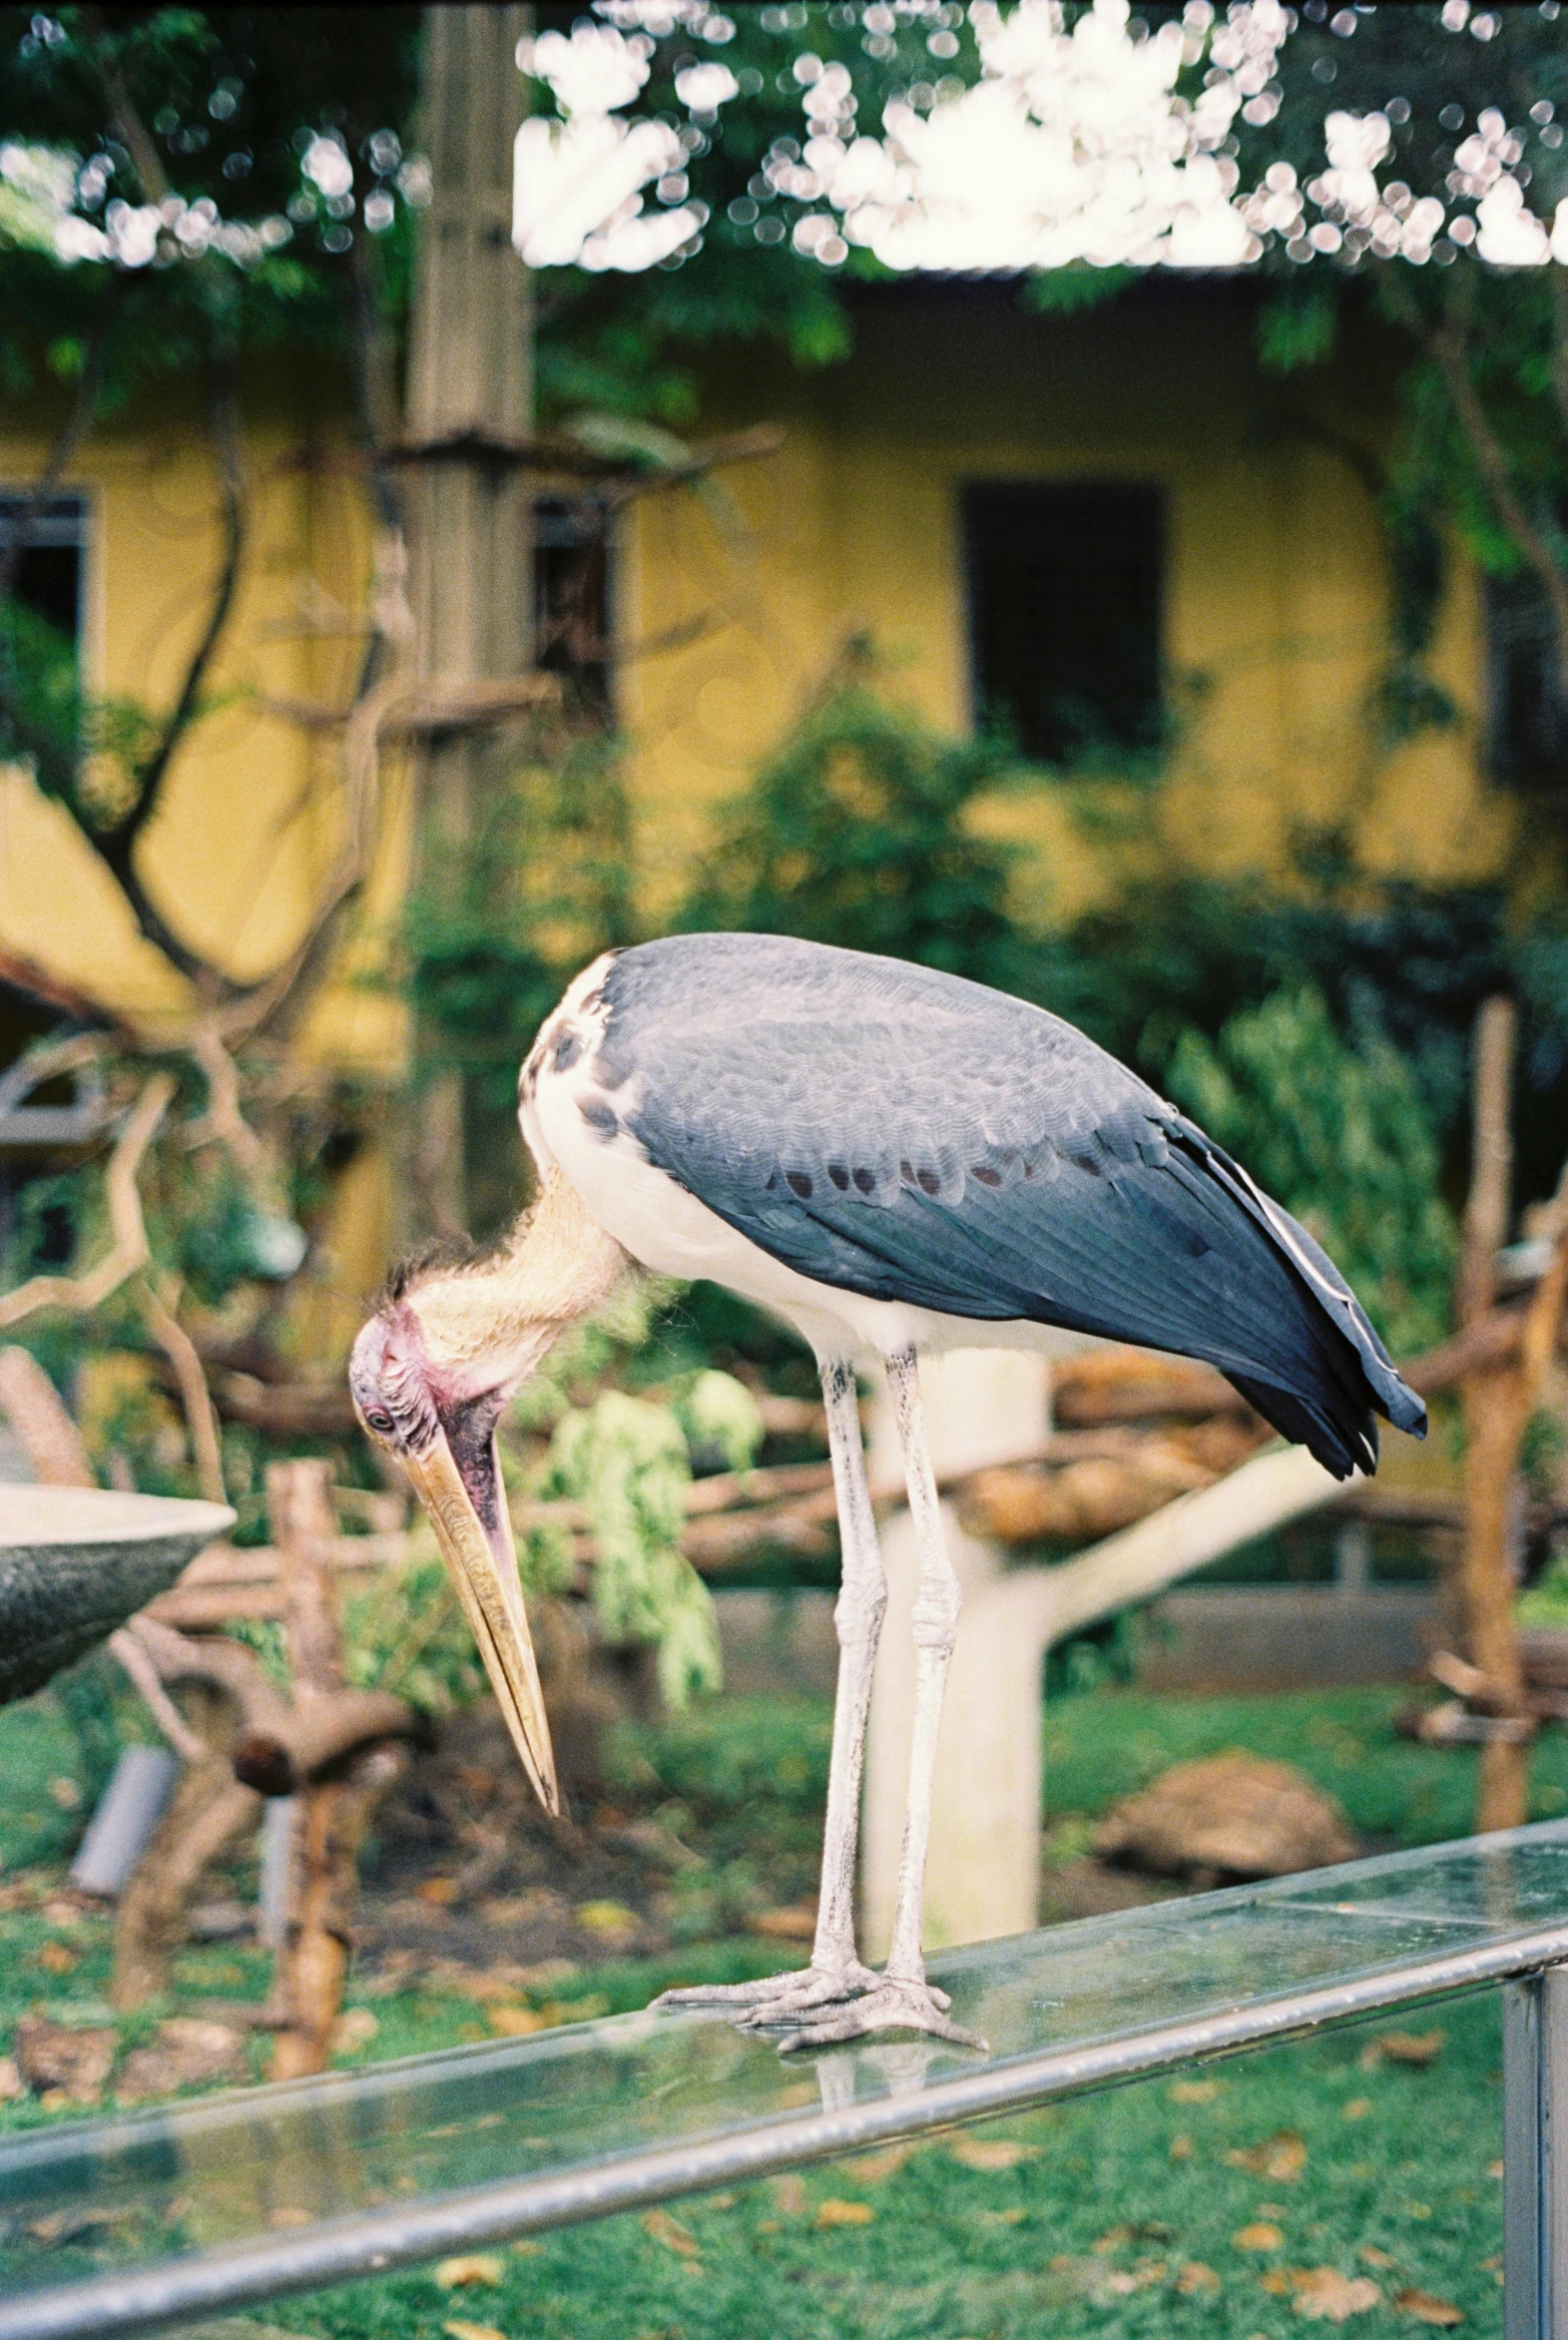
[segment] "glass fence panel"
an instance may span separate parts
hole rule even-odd
[[[728,2184],[1052,2098],[1253,2043],[1568,1960],[1568,1822],[1502,1838],[1439,1848],[1088,1921],[964,1950],[933,1963],[960,2020],[989,2039],[986,2057],[925,2041],[875,2041],[793,2060],[713,2016],[638,2015],[127,2115],[61,2122],[0,2142],[0,2340],[28,2332],[138,2330],[162,2314],[257,2298]],[[106,2286],[95,2321],[48,2320],[44,2291],[98,2277]],[[1267,2200],[1291,2180],[1270,2180],[1268,2153],[1257,2170]]]

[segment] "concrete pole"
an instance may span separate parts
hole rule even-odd
[[[425,10],[421,135],[431,166],[433,193],[421,227],[413,301],[406,426],[411,439],[428,439],[468,430],[511,439],[528,435],[532,419],[531,291],[528,276],[510,244],[513,144],[525,109],[515,47],[530,28],[531,11],[521,6],[432,6]],[[410,484],[411,590],[425,679],[436,685],[513,677],[531,666],[534,638],[531,487],[528,473],[460,457],[415,467]],[[467,847],[481,809],[488,749],[475,735],[456,733],[429,746],[420,780],[418,872],[422,876]],[[465,1224],[461,1075],[453,1072],[428,1092],[421,1136],[418,1185],[442,1217]]]
[[[926,1882],[925,1941],[929,1951],[1031,1929],[1037,1921],[1042,1815],[1042,1667],[1047,1648],[1074,1631],[1147,1597],[1241,1543],[1324,1505],[1346,1491],[1300,1447],[1261,1454],[1211,1486],[1184,1496],[1054,1568],[1012,1565],[999,1549],[965,1534],[948,1504],[944,1520],[963,1599],[940,1729]],[[914,1682],[910,1623],[917,1568],[910,1514],[899,1509],[881,1530],[889,1593],[873,1683],[867,1743],[862,1838],[862,1957],[880,1961],[888,1946],[906,1793]]]

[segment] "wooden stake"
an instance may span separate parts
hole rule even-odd
[[[1465,1532],[1459,1586],[1471,1661],[1486,1679],[1492,1712],[1522,1717],[1528,1712],[1515,1614],[1514,1534],[1519,1452],[1556,1344],[1568,1275],[1568,1180],[1566,1169],[1557,1197],[1554,1255],[1529,1304],[1517,1351],[1510,1360],[1469,1374],[1461,1384],[1467,1439],[1465,1469]],[[1458,1283],[1460,1328],[1478,1323],[1494,1303],[1496,1253],[1507,1237],[1511,1175],[1510,1100],[1516,1030],[1513,1002],[1492,997],[1479,1010],[1475,1032],[1472,1173]],[[1484,1742],[1480,1754],[1475,1825],[1479,1831],[1523,1825],[1528,1813],[1530,1739]]]
[[[325,2068],[347,1978],[358,1890],[357,1853],[375,1806],[409,1760],[404,1745],[375,1740],[326,1767],[300,1792],[293,1894],[273,1997],[285,2019],[272,2051],[272,2077],[293,2077]],[[328,1462],[300,1461],[271,1466],[266,1473],[269,1513],[280,1566],[295,1708],[300,1714],[343,1695],[342,1656],[332,1558],[336,1531]]]

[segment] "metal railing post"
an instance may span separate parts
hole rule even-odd
[[[1504,1986],[1504,2340],[1568,2340],[1568,1969],[1557,1967]]]

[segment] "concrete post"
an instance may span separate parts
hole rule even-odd
[[[943,1711],[926,1882],[926,1948],[933,1950],[1029,1929],[1036,1923],[1043,1802],[1041,1733],[1043,1660],[1052,1641],[1152,1594],[1245,1541],[1345,1492],[1301,1447],[1266,1452],[1209,1487],[1180,1499],[1054,1568],[1010,1565],[998,1549],[968,1536],[945,1504],[944,1518],[963,1600]],[[882,1526],[889,1592],[869,1714],[862,1837],[862,1955],[879,1960],[888,1948],[905,1798],[914,1677],[910,1624],[916,1569],[911,1521],[902,1509]]]

